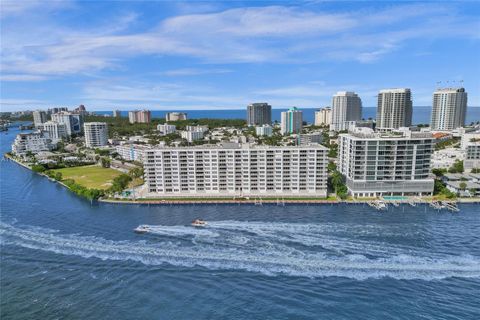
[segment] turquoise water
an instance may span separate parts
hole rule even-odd
[[[381,213],[365,205],[262,205],[206,205],[162,206],[94,204],[74,196],[64,188],[9,161],[0,162],[1,219],[0,224],[1,254],[0,319],[7,319],[478,319],[480,312],[479,302],[480,282],[480,211],[478,205],[461,204],[459,214],[435,210],[424,205],[391,207]],[[207,229],[192,229],[188,223],[196,217],[202,217],[211,223]],[[131,230],[140,224],[152,225],[151,234],[138,235]],[[1,149],[5,152],[13,136],[13,130],[7,135],[1,134]]]
[[[384,196],[382,197],[386,200],[406,200],[409,198],[405,196]]]

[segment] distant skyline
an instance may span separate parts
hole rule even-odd
[[[251,102],[267,102],[275,109],[296,106],[300,108],[318,108],[331,105],[332,97],[337,91],[354,91],[361,97],[364,107],[376,107],[376,95],[380,89],[405,87],[412,89],[413,106],[431,106],[433,93],[439,81],[441,87],[462,85],[468,93],[468,106],[480,106],[480,5],[477,1],[433,2],[398,1],[394,2],[302,1],[169,2],[163,1],[8,1],[1,0],[1,52],[0,75],[1,111],[9,111],[64,106],[75,107],[83,103],[89,111],[118,109],[123,110],[146,108],[153,110],[171,110],[244,109]]]

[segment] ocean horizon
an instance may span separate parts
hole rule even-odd
[[[168,112],[186,112],[189,119],[207,118],[220,119],[246,119],[246,109],[226,109],[190,110],[184,110],[180,109],[170,110],[151,110],[152,118],[165,118],[165,114]],[[427,106],[414,106],[412,120],[413,124],[429,124],[431,115],[431,107]],[[467,107],[466,124],[471,124],[469,123],[480,121],[480,107]],[[303,114],[303,120],[310,124],[314,122],[314,113],[320,108],[302,108]],[[376,115],[376,107],[363,107],[362,112],[362,119],[375,119]],[[272,121],[280,121],[281,112],[288,110],[287,108],[279,109],[272,108]],[[93,113],[101,115],[112,115],[112,110],[108,111],[92,111]],[[121,110],[122,117],[128,117],[128,111],[124,110]]]

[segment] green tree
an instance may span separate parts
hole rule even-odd
[[[133,178],[139,178],[143,176],[144,172],[143,168],[137,167],[135,168],[134,168],[129,171],[129,175]]]
[[[102,167],[107,168],[109,168],[111,163],[110,159],[103,157],[101,159],[101,163]]]
[[[337,168],[336,164],[332,161],[331,160],[328,164],[327,169],[329,173],[330,173],[334,172]]]
[[[432,173],[437,177],[442,177],[447,171],[447,169],[441,168],[434,168],[436,169],[432,169]]]
[[[448,172],[451,173],[463,173],[464,171],[464,166],[463,161],[459,160],[456,160],[454,164],[449,168]]]
[[[466,191],[465,190],[467,186],[468,185],[464,182],[461,182],[459,185],[459,186],[462,191]]]
[[[36,164],[31,167],[32,171],[40,173],[42,173],[46,171],[46,169],[43,165],[39,164]]]

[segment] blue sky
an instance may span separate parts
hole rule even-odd
[[[393,87],[408,87],[412,89],[414,105],[430,105],[432,93],[438,81],[451,85],[462,80],[469,94],[469,106],[480,106],[480,3],[476,1],[415,2],[411,1],[380,2],[312,1],[251,2],[235,1],[222,2],[114,1],[7,1],[1,0],[1,110],[6,111],[64,106],[73,107],[83,103],[90,110],[99,110],[149,108],[153,110],[192,109],[239,109],[254,101],[267,101],[275,108],[294,106],[309,108],[329,105],[333,94],[341,89],[358,92],[365,106],[375,106],[378,89]]]

